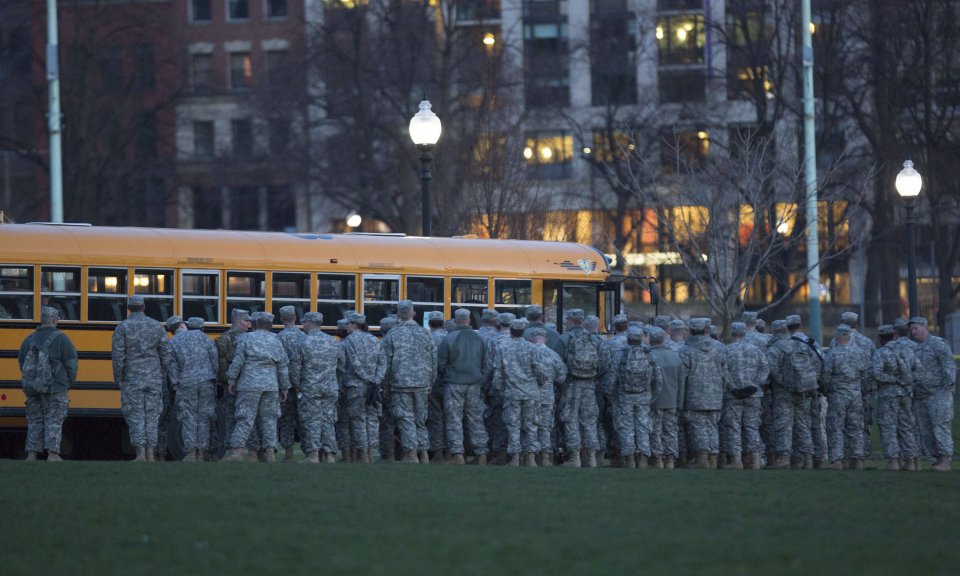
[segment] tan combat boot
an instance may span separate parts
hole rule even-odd
[[[915,457],[911,457],[904,460],[902,470],[907,471],[919,471],[919,459]]]
[[[728,462],[725,467],[726,469],[737,470],[744,470],[744,465],[740,454],[733,454]]]
[[[191,450],[185,454],[181,461],[184,462],[196,462],[196,451]]]
[[[709,469],[710,465],[708,453],[704,452],[699,452],[696,456],[694,462],[689,467],[693,469]]]
[[[718,465],[719,455],[717,454],[708,454],[708,465],[709,469],[717,469]]]
[[[515,453],[511,455],[508,462],[506,466],[515,467],[520,467],[520,458],[519,453]]]
[[[887,461],[886,470],[891,471],[899,471],[901,466],[900,465],[900,460],[897,458],[888,458]]]
[[[331,452],[330,453],[326,453],[324,457],[324,463],[327,464],[335,464],[336,462],[335,454]]]
[[[478,454],[475,460],[475,465],[482,466],[486,466],[487,464],[487,454]]]
[[[420,464],[429,464],[430,460],[429,455],[427,450],[420,450],[418,453],[418,460]]]
[[[947,472],[951,471],[951,465],[950,456],[944,456],[938,455],[936,464],[931,467],[932,470],[940,472]]]
[[[392,444],[384,451],[384,455],[383,462],[386,463],[394,463],[396,454],[395,453],[395,449]]]
[[[63,461],[58,452],[48,452],[47,459],[48,462],[58,462]]]
[[[760,452],[752,452],[748,453],[750,458],[750,463],[748,469],[755,470],[759,470],[761,466],[760,465]]]
[[[664,459],[660,456],[653,456],[651,463],[651,467],[655,469],[664,469]]]
[[[300,463],[319,463],[319,452],[315,450],[307,453],[306,458]]]
[[[663,465],[663,469],[675,469],[675,461],[674,456],[668,455],[664,458]]]
[[[418,455],[416,450],[408,450],[404,452],[404,456],[401,461],[405,463],[419,463]]]
[[[597,468],[597,451],[588,449],[587,452],[587,467],[592,468]]]
[[[636,468],[635,455],[631,453],[626,455],[624,459],[623,467],[629,469]]]
[[[444,454],[444,450],[434,450],[429,458],[430,463],[437,464],[441,464],[445,462]]]
[[[31,452],[27,452],[26,459],[26,461],[37,461],[38,453],[35,451],[29,451]]]
[[[157,461],[156,460],[155,447],[147,446],[145,450],[145,457],[146,461],[151,462]]]
[[[264,448],[264,454],[265,462],[272,463],[276,462],[276,452],[274,448]]]
[[[840,471],[844,470],[843,460],[835,460],[831,465],[831,469],[836,470],[840,470]]]
[[[232,448],[227,451],[221,462],[244,462],[243,448]]]
[[[527,453],[526,458],[526,467],[537,467],[536,458],[536,453],[530,452],[532,453]]]
[[[563,467],[581,467],[581,460],[580,456],[579,451],[575,451],[570,453],[567,461],[562,464]]]
[[[767,468],[775,468],[777,456],[776,452],[765,452],[765,459]]]
[[[541,451],[541,466],[546,467],[553,467],[553,453],[550,451]]]
[[[462,453],[456,453],[452,455],[451,464],[456,465],[465,465],[465,461],[464,457]]]
[[[606,457],[606,451],[602,449],[596,451],[596,459],[601,466]],[[614,454],[611,459],[618,457],[616,456],[618,455]]]
[[[805,453],[803,456],[803,470],[814,470],[813,455],[809,453]]]
[[[638,469],[648,469],[648,458],[642,453],[637,453],[635,459],[636,465],[634,466]]]
[[[135,446],[136,455],[133,461],[137,462],[141,462],[146,461],[146,450],[144,446]]]
[[[864,470],[864,462],[862,458],[851,458],[850,460],[849,469],[856,470]]]
[[[294,460],[294,450],[292,446],[290,447],[285,449],[285,452],[283,461],[286,462],[293,462]]]
[[[788,454],[777,454],[774,461],[773,468],[778,469],[786,469],[792,467],[792,463]]]

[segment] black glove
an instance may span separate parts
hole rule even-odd
[[[758,387],[751,385],[745,387],[733,390],[732,389],[732,393],[736,399],[740,400],[745,399],[750,397],[758,391]]]
[[[366,396],[366,406],[378,406],[382,405],[382,392],[380,384],[368,383],[368,386]]]

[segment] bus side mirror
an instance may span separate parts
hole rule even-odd
[[[659,304],[660,298],[659,286],[657,282],[649,282],[648,287],[650,298],[650,304],[655,306]]]

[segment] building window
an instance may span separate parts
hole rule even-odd
[[[194,154],[197,159],[208,159],[213,158],[215,150],[214,137],[214,123],[211,121],[193,121],[194,143]]]
[[[216,188],[193,188],[193,227],[200,229],[217,229],[223,227],[223,208],[222,195],[220,189]]]
[[[212,16],[211,7],[211,0],[191,0],[190,8],[191,10],[191,20],[195,22],[203,22],[210,21]]]
[[[705,57],[705,42],[706,38],[703,15],[688,15],[666,16],[660,17],[655,31],[658,47],[659,65],[682,65],[703,64]]]
[[[206,91],[213,88],[213,55],[204,53],[202,54],[193,54],[191,57],[191,87],[196,91]]]
[[[524,24],[524,53],[526,61],[526,102],[528,106],[569,106],[569,84],[568,25],[564,20],[560,22],[533,22]]]
[[[591,3],[591,71],[593,106],[635,104],[637,100],[637,88],[635,55],[636,43],[634,32],[636,28],[636,21],[634,13],[627,10],[623,0]]]
[[[340,275],[318,274],[317,279],[318,292],[317,297],[317,311],[323,314],[323,325],[331,327],[336,326],[338,320],[344,318],[346,311],[354,309],[356,300],[356,278],[352,275]],[[370,312],[367,311],[368,319],[368,325],[379,325],[379,319],[375,322],[371,321]]]
[[[156,117],[154,113],[150,112],[144,112],[138,123],[137,132],[137,157],[141,160],[151,160],[157,158],[157,136]]]
[[[704,69],[659,69],[658,74],[659,97],[661,102],[701,102],[705,100],[706,77]]]
[[[219,272],[212,270],[183,270],[181,277],[181,314],[184,318],[195,317],[204,318],[205,322],[219,323]]]
[[[249,88],[252,84],[252,65],[250,53],[246,52],[230,53],[230,84],[232,89],[244,89]]]
[[[277,19],[287,17],[288,11],[287,0],[266,0],[266,13],[268,18]]]
[[[154,46],[150,44],[140,44],[134,47],[133,57],[134,71],[134,77],[136,81],[136,86],[142,90],[150,90],[156,87],[156,67]]]
[[[297,318],[301,318],[305,312],[310,311],[311,295],[311,275],[307,273],[291,272],[287,273],[276,272],[272,273],[272,291],[271,304],[276,323],[280,324],[280,308],[287,305],[295,306]]]
[[[678,131],[668,129],[661,134],[661,165],[665,172],[685,173],[692,169],[697,169],[703,166],[706,161],[710,143],[709,134],[706,130],[688,130]]]
[[[456,5],[456,17],[458,22],[499,19],[500,17],[500,0],[460,0]]]
[[[281,118],[269,120],[269,145],[271,156],[281,156],[287,153],[289,148],[290,134],[290,123],[287,119]]]
[[[658,10],[663,11],[690,10],[702,10],[704,6],[704,0],[658,0],[657,5]]]
[[[541,132],[527,136],[523,156],[527,163],[528,173],[532,178],[541,179],[561,179],[568,178],[570,174],[572,159],[573,137],[565,132]]]
[[[99,51],[97,64],[99,71],[101,85],[104,90],[113,91],[121,90],[124,84],[121,48],[114,46],[105,46]]]
[[[43,267],[41,274],[41,301],[42,305],[58,308],[61,320],[80,321],[81,275],[80,268],[68,267]]]
[[[228,12],[228,20],[245,20],[249,18],[249,5],[248,0],[227,0]]]
[[[233,157],[236,159],[248,159],[253,156],[254,148],[254,143],[252,123],[251,119],[234,119],[231,123]]]
[[[285,77],[288,71],[289,52],[286,50],[271,50],[266,52],[266,58],[267,76],[269,84],[273,87],[282,86],[285,82]]]
[[[235,271],[227,273],[227,309],[232,310],[238,308],[248,310],[252,313],[264,310],[266,285],[265,272]]]
[[[248,186],[232,187],[229,194],[230,210],[230,220],[228,228],[236,230],[262,230],[261,219],[263,207],[260,189]]]
[[[11,266],[5,265],[0,268],[0,320],[11,319],[32,320],[34,316],[33,305],[33,266]]]
[[[121,268],[107,268],[97,269],[91,268],[88,272],[88,321],[100,321],[119,322],[125,317],[123,312],[127,295],[127,269]]]

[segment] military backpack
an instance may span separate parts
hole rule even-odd
[[[637,394],[649,391],[653,369],[651,357],[649,353],[640,346],[629,346],[625,351],[621,360],[620,371],[619,391],[624,393]]]
[[[24,391],[28,393],[49,393],[54,382],[53,371],[48,351],[51,344],[58,334],[54,333],[42,343],[38,344],[35,338],[27,354],[22,367],[22,386]]]
[[[821,358],[811,342],[795,337],[790,337],[793,341],[798,343],[786,356],[785,386],[790,392],[803,393],[817,390]]]
[[[596,377],[599,373],[600,354],[599,345],[589,333],[584,330],[576,330],[573,335],[566,349],[565,360],[570,376],[577,379],[591,379]]]

